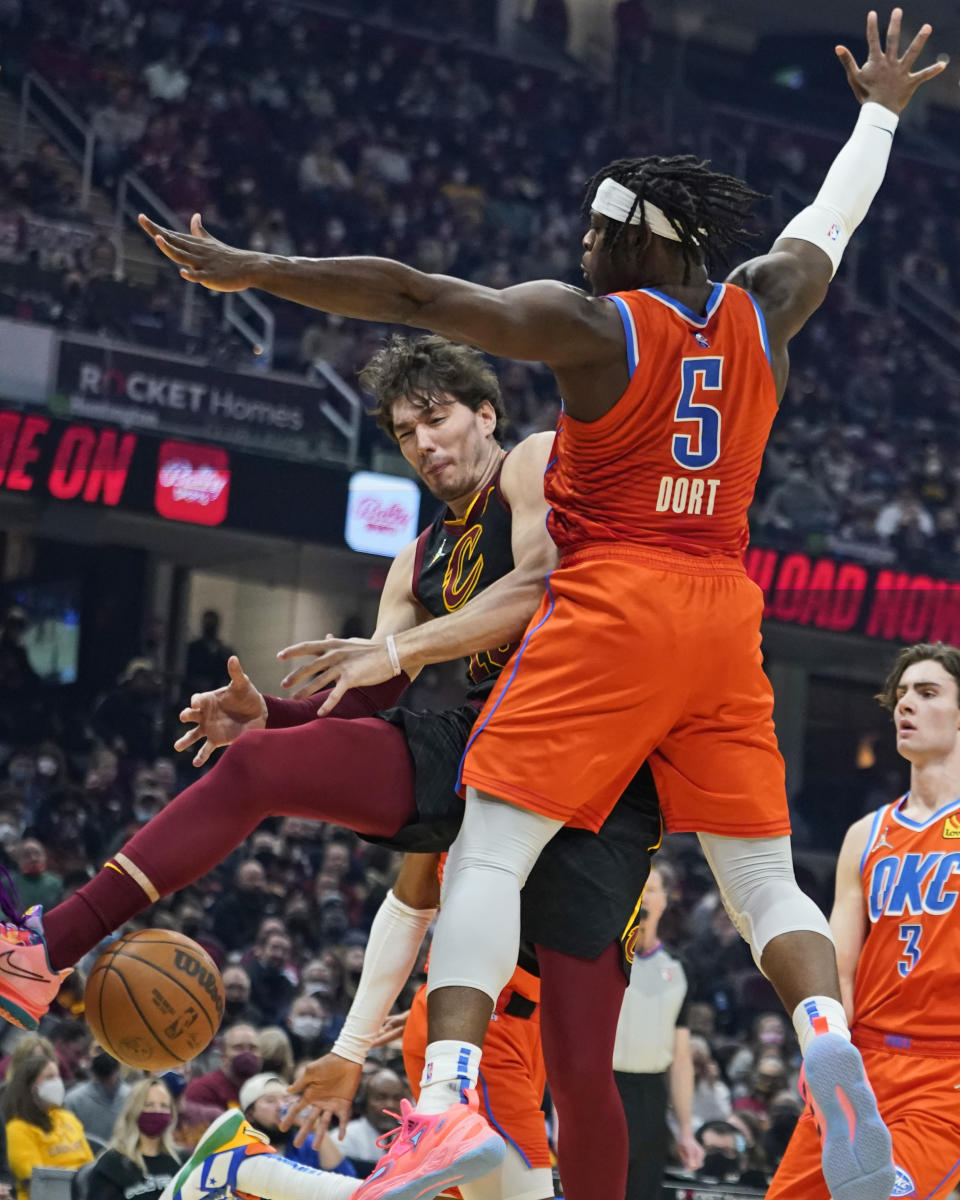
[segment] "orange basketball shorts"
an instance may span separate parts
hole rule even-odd
[[[762,668],[760,644],[762,594],[737,563],[725,557],[704,558],[621,545],[588,547],[571,555],[550,576],[545,596],[512,660],[507,664],[476,723],[462,764],[461,783],[568,824],[597,831],[644,760],[650,760],[667,831],[768,838],[790,832],[783,764],[772,723],[773,692]]]
[[[945,1200],[960,1181],[960,1057],[934,1058],[860,1045],[867,1073],[877,1098],[879,1110],[892,1136],[897,1176],[892,1196],[929,1200]],[[810,1111],[802,1115],[765,1200],[829,1200],[829,1193],[822,1176],[820,1143]]]
[[[492,1126],[520,1152],[531,1168],[549,1168],[551,1164],[544,1114],[541,1109],[546,1079],[540,1040],[539,1008],[527,1019],[504,1013],[499,1002],[485,1037],[478,1090],[482,1111]],[[424,985],[415,995],[403,1037],[404,1064],[414,1098],[419,1096],[427,1043],[427,1020],[426,989]]]

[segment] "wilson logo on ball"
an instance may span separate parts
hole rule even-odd
[[[189,976],[196,979],[198,984],[210,998],[215,1005],[219,1014],[223,1013],[223,1002],[218,985],[219,980],[195,958],[182,950],[176,950],[174,954],[174,964],[177,969],[183,971]]]

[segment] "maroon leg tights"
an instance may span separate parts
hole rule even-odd
[[[125,845],[121,852],[146,878],[160,897],[191,884],[222,861],[268,816],[289,815],[330,822],[366,835],[391,836],[415,815],[413,766],[402,731],[379,718],[340,719],[331,717],[288,728],[248,731],[229,748],[211,771],[182,792]],[[51,965],[57,969],[73,964],[105,936],[148,907],[151,901],[141,884],[115,865],[107,864],[92,881],[44,916],[44,925]]]
[[[565,1200],[621,1200],[625,1196],[629,1150],[626,1118],[613,1075],[613,1049],[626,980],[620,965],[620,946],[614,942],[595,960],[586,960],[536,946],[541,976],[541,1034],[550,1092],[559,1118],[558,1156]]]

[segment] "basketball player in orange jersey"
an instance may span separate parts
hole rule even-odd
[[[749,508],[767,437],[788,373],[787,345],[821,303],[847,244],[882,182],[899,116],[918,86],[943,70],[943,63],[912,72],[932,29],[926,24],[899,57],[901,10],[893,9],[884,48],[874,11],[867,19],[868,60],[861,68],[845,47],[836,48],[862,112],[814,202],[789,223],[768,254],[744,264],[723,284],[710,282],[706,266],[739,244],[755,192],[687,157],[619,160],[598,173],[588,186],[584,270],[591,294],[547,280],[496,290],[374,258],[300,259],[236,250],[208,236],[195,215],[188,236],[140,222],[186,279],[223,292],[249,287],[344,316],[423,327],[502,356],[544,361],[556,377],[565,404],[544,489],[552,508],[548,526],[561,554],[541,607],[477,721],[462,765],[465,817],[451,854],[429,976],[429,1038],[422,1095],[381,1162],[357,1194],[359,1200],[412,1200],[447,1182],[475,1178],[496,1167],[503,1150],[461,1111],[475,1106],[480,1049],[493,1005],[516,963],[521,889],[541,850],[566,822],[596,830],[639,764],[650,758],[669,829],[696,831],[733,918],[793,1019],[805,1058],[807,1085],[820,1115],[824,1175],[834,1200],[887,1200],[894,1181],[891,1146],[846,1023],[828,923],[794,882],[782,764],[772,724],[772,693],[762,671],[759,630],[763,599],[742,568]],[[321,681],[339,689],[383,679],[383,647],[340,641],[329,646]],[[399,670],[406,652],[402,633],[396,640]]]
[[[855,1044],[861,1049],[882,1115],[892,1135],[896,1178],[891,1196],[944,1200],[960,1182],[960,910],[960,649],[940,643],[913,645],[901,652],[879,698],[893,714],[898,752],[910,763],[910,787],[904,796],[855,822],[847,832],[837,864],[835,901],[830,922],[836,944],[841,984]],[[815,1117],[808,1111],[799,1121],[766,1200],[828,1200],[829,1192],[820,1169]]]
[[[503,403],[496,375],[477,351],[431,336],[394,337],[374,355],[362,374],[365,387],[377,400],[376,418],[441,505],[430,525],[393,560],[381,598],[374,637],[388,665],[393,637],[415,630],[422,664],[463,655],[468,685],[461,705],[437,713],[392,706],[410,680],[405,672],[372,689],[352,689],[334,701],[315,679],[317,643],[305,643],[280,656],[307,659],[285,682],[298,691],[293,699],[264,697],[231,658],[229,686],[194,696],[180,719],[193,726],[176,744],[202,766],[217,746],[230,746],[211,770],[185,789],[111,858],[92,880],[50,911],[21,913],[0,888],[0,1015],[34,1029],[61,985],[60,973],[157,899],[177,891],[216,867],[268,816],[295,815],[349,827],[367,839],[419,854],[448,849],[460,826],[464,805],[457,793],[459,766],[472,725],[542,595],[545,575],[556,563],[556,549],[547,532],[543,476],[553,441],[551,434],[534,433],[508,452],[502,447]],[[501,992],[506,1021],[496,1018],[498,1057],[485,1065],[490,1117],[525,1153],[508,1150],[496,1178],[497,1200],[539,1200],[551,1190],[542,1120],[536,1145],[528,1137],[541,1103],[539,1047],[532,1060],[531,1028],[539,1024],[553,1099],[565,1131],[558,1154],[567,1200],[623,1193],[627,1177],[628,1131],[611,1064],[625,981],[620,944],[645,882],[650,852],[661,838],[660,810],[648,766],[636,774],[598,835],[571,827],[552,840],[530,875],[523,897],[524,964],[538,975],[544,1004],[535,1004],[537,983],[524,975]],[[374,920],[360,983],[335,1050],[357,1079],[367,1050],[409,975],[435,911],[436,874],[427,893],[407,863]],[[239,1167],[239,1190],[258,1193],[283,1166],[259,1161]],[[343,1177],[332,1176],[313,1200],[343,1200]],[[236,1131],[220,1127],[202,1139],[206,1158]],[[523,1069],[498,1070],[509,1057]],[[503,1053],[509,1027],[515,1046]]]

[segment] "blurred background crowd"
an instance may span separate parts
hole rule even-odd
[[[376,23],[280,4],[123,0],[55,0],[35,7],[10,0],[1,9],[3,70],[14,83],[32,69],[52,83],[95,129],[95,181],[109,191],[125,170],[134,170],[185,223],[198,210],[210,232],[238,245],[285,255],[380,254],[499,287],[541,276],[578,282],[583,184],[594,168],[623,153],[708,153],[717,165],[743,175],[768,197],[758,207],[754,247],[760,251],[813,191],[837,148],[830,136],[771,124],[760,111],[731,115],[705,108],[665,129],[662,111],[603,85],[561,54],[553,66],[518,64],[488,46],[492,5],[468,5],[464,19],[432,23],[428,5],[370,5]],[[956,200],[960,175],[944,163],[897,156],[858,242],[863,247],[796,349],[790,383],[753,510],[753,537],[775,544],[916,569],[951,560],[960,547],[960,470],[956,463],[960,359],[917,334],[895,299],[905,280],[942,308],[957,334],[958,272]],[[149,345],[196,350],[225,361],[249,361],[251,352],[218,328],[212,308],[185,334],[181,329],[182,288],[171,270],[145,286],[122,276],[115,238],[77,221],[77,180],[48,139],[23,158],[10,146],[0,160],[0,311]],[[351,380],[385,331],[282,304],[272,366],[302,372],[322,358]],[[551,376],[537,365],[501,364],[514,439],[554,426],[559,406]],[[618,23],[621,55],[636,75],[650,50],[649,21],[642,4],[629,0]],[[564,4],[537,4],[532,20],[546,39],[562,40]]]

